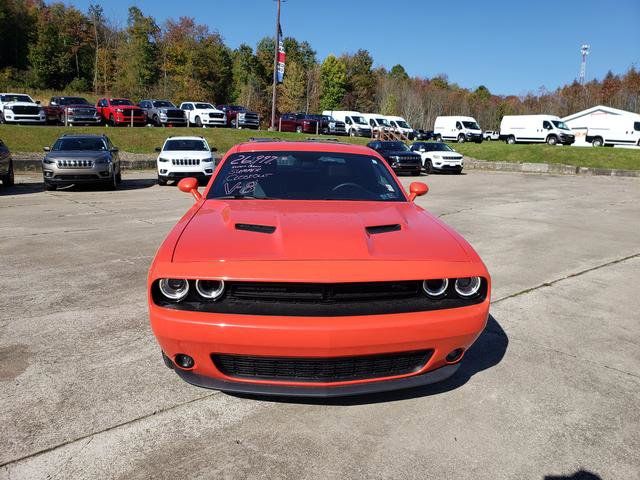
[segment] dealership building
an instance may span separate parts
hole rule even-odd
[[[588,109],[578,112],[563,118],[563,120],[573,131],[576,137],[576,141],[574,145],[587,145],[585,138],[587,133],[587,129],[599,125],[606,123],[607,119],[617,119],[621,117],[626,116],[633,121],[640,121],[640,114],[610,107],[601,105],[597,105]]]

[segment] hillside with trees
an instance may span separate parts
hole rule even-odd
[[[63,92],[83,92],[135,98],[152,97],[169,98],[177,102],[188,99],[204,100],[220,103],[239,103],[257,111],[266,119],[270,111],[274,39],[266,37],[254,47],[244,44],[234,49],[226,45],[221,34],[187,17],[168,20],[162,24],[136,7],[129,8],[127,24],[119,27],[106,17],[101,6],[95,3],[85,12],[61,3],[46,3],[42,0],[0,0],[0,90],[53,90]],[[564,116],[597,104],[603,104],[636,112],[640,112],[640,72],[633,67],[623,74],[608,73],[602,80],[593,80],[583,86],[576,81],[550,92],[544,89],[521,96],[494,95],[483,85],[471,91],[454,83],[443,74],[430,78],[410,77],[400,64],[390,68],[374,67],[374,60],[369,52],[363,49],[319,59],[309,43],[288,37],[284,41],[287,59],[284,83],[279,85],[278,110],[317,112],[324,109],[343,109],[405,116],[415,127],[431,128],[437,115],[458,114],[472,115],[486,128],[496,128],[504,114],[548,113]]]

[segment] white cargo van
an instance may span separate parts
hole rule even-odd
[[[571,130],[559,117],[551,115],[515,115],[513,116],[504,116],[501,122],[499,139],[505,141],[509,144],[522,143],[546,143],[550,145],[562,144],[565,145],[572,145],[575,141],[575,136]]]
[[[371,137],[372,130],[367,121],[362,115],[361,113],[354,111],[337,111],[333,110],[329,111],[322,111],[322,115],[330,116],[337,121],[344,122],[347,134],[351,136]]]
[[[591,144],[595,147],[603,146],[626,145],[635,145],[640,146],[640,117],[610,115],[606,115],[596,121],[592,126],[588,127],[586,135],[586,142]]]
[[[415,135],[414,130],[403,117],[397,116],[384,116],[389,122],[392,127],[398,132],[406,136],[412,141]]]
[[[472,141],[480,144],[483,140],[482,131],[476,120],[472,117],[464,116],[438,116],[435,121],[434,128],[434,134],[435,138],[441,140],[456,141],[459,143],[463,143],[467,141]]]
[[[386,117],[380,114],[370,113],[364,113],[360,115],[362,115],[368,123],[374,132],[383,131],[393,131],[393,128],[390,123],[386,118]]]

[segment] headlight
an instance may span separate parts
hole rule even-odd
[[[115,110],[117,111],[115,112],[119,113],[123,113],[124,111],[124,110],[119,108]]]
[[[213,161],[213,158],[206,158],[201,160],[202,163],[209,163]]]
[[[457,294],[461,297],[465,298],[469,298],[475,296],[479,292],[481,285],[481,281],[480,277],[474,277],[458,278],[455,282],[455,290]]]
[[[167,298],[171,300],[176,302],[180,301],[185,298],[189,290],[189,282],[185,279],[168,279],[164,278],[159,281],[159,288],[162,294]]]
[[[424,280],[422,286],[423,290],[429,297],[436,298],[440,297],[444,295],[448,287],[449,283],[448,279],[444,278],[445,279],[440,279]]]
[[[169,162],[169,160],[165,158],[159,157],[158,160],[160,162]]]
[[[4,108],[5,110],[9,110],[12,111],[13,109],[13,107],[11,106],[5,106]]]
[[[434,154],[433,157],[434,158],[440,159],[441,157],[442,156],[438,154]]]
[[[224,292],[225,288],[225,284],[223,280],[196,280],[195,285],[196,290],[203,298],[211,300],[216,300],[221,297]]]
[[[95,163],[98,164],[105,164],[109,162],[109,158],[107,157],[100,157],[96,159]]]
[[[43,163],[48,164],[54,164],[55,162],[45,157],[43,160]]]
[[[393,156],[390,156],[390,159],[397,161],[399,160],[399,156],[395,155],[391,155]]]

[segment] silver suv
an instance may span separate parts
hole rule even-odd
[[[148,100],[143,100],[137,105],[144,110],[147,117],[147,121],[155,126],[165,126],[169,125],[187,127],[187,118],[185,113],[183,110],[179,109],[171,102],[167,100],[159,100],[152,99]]]
[[[110,189],[116,189],[121,180],[121,168],[118,150],[106,135],[88,134],[66,134],[56,140],[52,147],[45,147],[43,151],[47,152],[42,163],[44,185],[46,190],[55,190],[61,186],[73,185],[90,183],[103,185]]]

